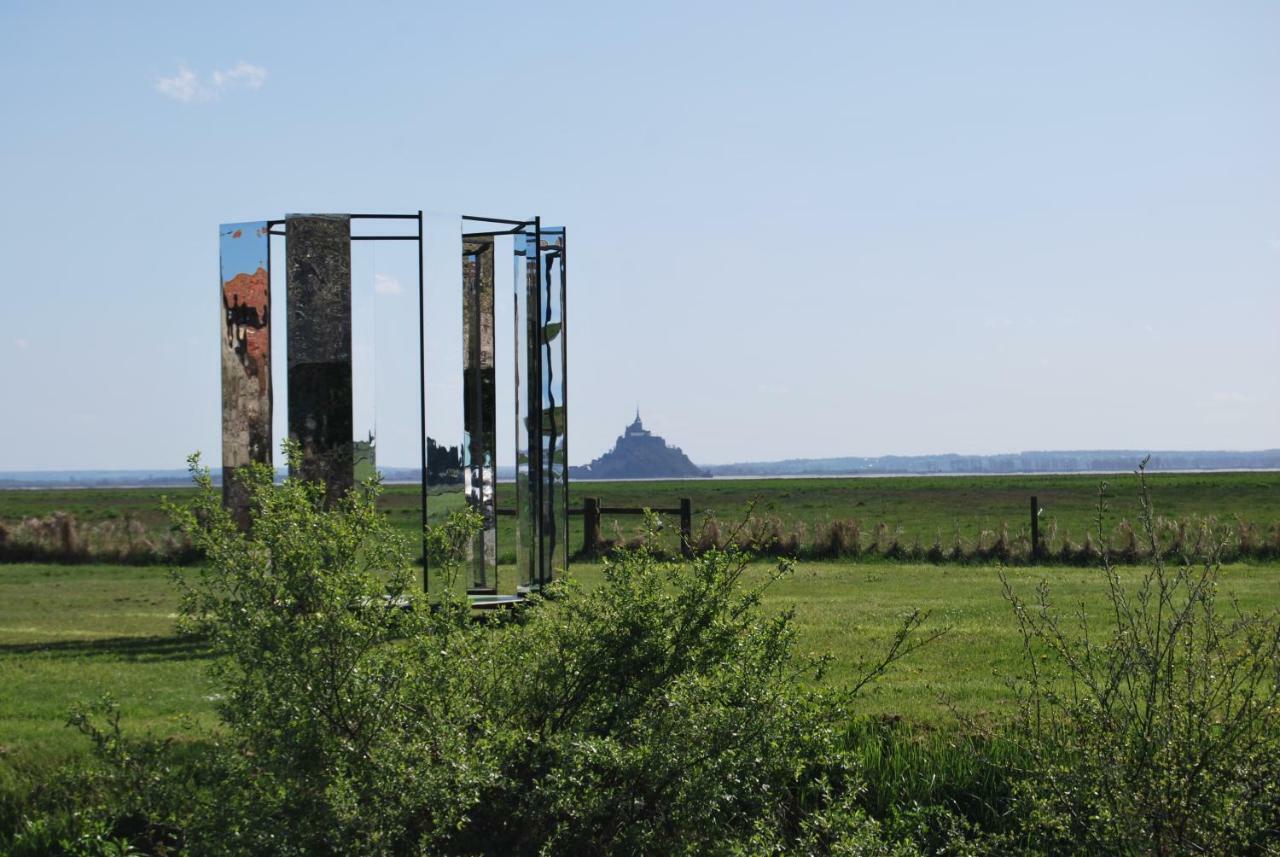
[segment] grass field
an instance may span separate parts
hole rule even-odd
[[[84,753],[85,742],[64,725],[69,706],[110,692],[121,700],[128,730],[175,734],[213,722],[214,692],[204,674],[209,655],[200,644],[174,633],[176,596],[165,569],[156,566],[0,564],[0,780],[35,778],[52,763]],[[859,661],[879,651],[907,610],[932,610],[931,624],[949,632],[881,680],[864,700],[865,712],[898,715],[932,729],[949,723],[949,705],[970,716],[1000,718],[1010,699],[1005,680],[1018,668],[1016,631],[1001,595],[995,564],[931,565],[868,560],[804,562],[768,596],[770,609],[795,606],[801,649],[834,657],[830,680],[840,683],[856,674]],[[721,480],[580,484],[574,497],[598,496],[606,506],[668,506],[690,496],[697,514],[733,521],[753,502],[757,512],[810,528],[835,518],[858,519],[868,531],[881,521],[911,538],[931,540],[936,533],[1027,527],[1027,497],[1035,493],[1046,510],[1042,524],[1081,535],[1092,525],[1099,476],[1022,477]],[[1273,527],[1280,521],[1280,473],[1157,475],[1150,479],[1158,512],[1168,517],[1210,515]],[[0,492],[0,521],[67,511],[89,523],[132,517],[158,529],[167,526],[158,505],[161,493],[181,500],[190,490],[106,489]],[[1009,570],[1027,593],[1042,576],[1052,581],[1058,602],[1100,612],[1103,603],[1095,570],[1049,566]],[[1247,609],[1280,606],[1280,562],[1229,565],[1225,580]],[[417,533],[417,489],[392,485],[382,504],[406,534]],[[1109,477],[1113,519],[1134,518],[1137,505],[1135,478]],[[432,495],[433,519],[462,504],[456,491]],[[575,562],[573,574],[588,587],[599,579],[600,565]],[[623,536],[633,533],[639,520],[625,517],[616,525]],[[581,543],[581,518],[574,518],[571,544]],[[502,485],[499,503],[511,503],[511,485]],[[503,589],[511,587],[512,571],[502,570]],[[510,545],[506,519],[499,539]]]
[[[176,597],[166,572],[155,568],[103,566],[0,565],[0,767],[8,778],[84,752],[86,742],[64,725],[69,707],[110,692],[121,701],[128,730],[178,734],[188,729],[187,721],[212,724],[214,691],[206,677],[207,651],[198,643],[174,633]],[[975,717],[999,719],[1010,699],[1005,680],[1018,669],[1018,640],[1009,607],[1003,601],[995,567],[823,562],[798,564],[793,576],[777,585],[766,601],[772,610],[795,606],[801,650],[834,657],[830,679],[839,684],[857,673],[859,661],[881,650],[905,612],[915,608],[931,611],[930,626],[948,628],[946,635],[902,663],[872,689],[863,703],[865,712],[900,716],[933,727],[950,722],[949,706]],[[1037,580],[1048,577],[1060,604],[1083,603],[1092,614],[1104,608],[1097,572],[1078,568],[1010,569],[1011,577],[1029,596]],[[1273,608],[1280,602],[1280,565],[1236,565],[1225,570],[1228,587],[1246,608]],[[579,563],[572,573],[588,587],[599,579],[600,565]],[[762,564],[752,570],[757,577],[767,568]]]
[[[752,503],[757,515],[776,516],[785,527],[808,531],[836,519],[856,520],[866,534],[882,524],[905,543],[951,543],[957,536],[970,542],[983,532],[1025,533],[1029,527],[1029,496],[1036,495],[1043,510],[1041,529],[1044,539],[1069,537],[1078,543],[1093,526],[1099,484],[1104,478],[1109,485],[1112,526],[1137,517],[1137,479],[1128,473],[1103,477],[1094,475],[792,479],[763,480],[723,479],[667,481],[574,483],[571,487],[572,504],[577,508],[585,496],[599,497],[604,506],[665,507],[677,505],[681,496],[692,499],[695,531],[709,513],[725,524],[741,520]],[[1257,526],[1267,538],[1274,538],[1280,519],[1280,473],[1157,474],[1149,476],[1158,514],[1171,518],[1212,515],[1230,523],[1241,519]],[[87,523],[120,520],[128,515],[157,530],[168,526],[158,501],[163,494],[181,500],[191,489],[93,489],[0,491],[0,522],[66,511]],[[419,490],[414,486],[389,486],[382,503],[394,522],[407,533],[416,533],[419,519]],[[429,501],[430,518],[437,521],[462,504],[460,491],[435,489]],[[640,523],[637,517],[606,518],[601,529],[605,538],[632,537]],[[502,561],[513,562],[510,518],[500,520],[499,549]],[[570,518],[570,544],[575,550],[582,544],[581,517]],[[499,506],[510,507],[514,501],[512,484],[499,485]]]

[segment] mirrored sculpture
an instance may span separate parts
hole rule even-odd
[[[497,593],[498,515],[513,514],[518,592],[539,591],[567,567],[568,519],[566,280],[566,230],[542,228],[540,219],[517,220],[463,216],[461,241],[463,374],[462,464],[466,503],[480,513],[484,526],[470,547],[466,584],[475,598]],[[422,524],[427,520],[428,455],[423,266],[423,214],[293,214],[284,219],[224,225],[220,230],[221,272],[224,501],[244,527],[249,525],[247,499],[235,476],[236,469],[253,461],[271,462],[271,236],[285,238],[288,393],[288,432],[301,450],[300,477],[326,485],[326,502],[336,503],[354,486],[356,466],[373,467],[374,436],[353,438],[352,240],[418,242],[418,341]],[[514,330],[516,485],[514,509],[499,509],[496,392],[495,263],[497,235],[511,237],[515,261]],[[352,235],[353,220],[417,220],[417,234]],[[429,569],[424,569],[424,587],[429,587]]]

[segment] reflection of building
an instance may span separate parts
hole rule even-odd
[[[462,484],[463,478],[460,447],[456,446],[447,447],[436,442],[434,438],[428,437],[427,442],[428,447],[427,460],[427,481],[429,485],[450,484]]]
[[[677,447],[668,446],[664,439],[645,429],[637,409],[635,421],[624,429],[624,434],[618,437],[612,450],[583,467],[572,467],[570,477],[578,479],[613,479],[679,477],[700,477],[709,475],[701,470]]]

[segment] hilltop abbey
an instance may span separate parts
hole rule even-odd
[[[570,476],[574,479],[612,479],[702,477],[710,475],[698,467],[677,447],[668,446],[665,440],[643,427],[638,408],[634,422],[625,428],[623,435],[617,438],[614,448],[585,466],[571,468]]]

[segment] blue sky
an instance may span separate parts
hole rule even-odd
[[[1242,449],[1280,446],[1280,56],[1278,3],[748,3],[63,4],[10,2],[0,5],[1,157],[0,469],[179,466],[192,449],[219,460],[217,225],[305,211],[430,211],[443,248],[456,212],[543,218],[570,227],[571,459],[579,463],[605,451],[639,403],[648,424],[703,463],[802,456],[1105,447]],[[414,463],[411,317],[412,258],[388,247],[356,260],[358,331],[377,330],[378,353],[356,369],[377,382],[373,401],[385,465]],[[440,368],[454,358],[451,285],[431,318]],[[453,432],[456,381],[437,378],[432,433]]]

